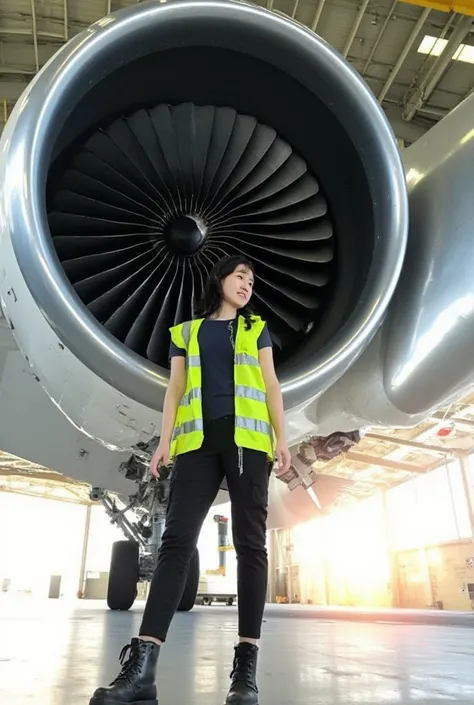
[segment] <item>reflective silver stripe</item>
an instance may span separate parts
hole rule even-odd
[[[193,399],[201,399],[202,397],[202,392],[201,388],[193,388],[189,393],[184,395],[181,400],[180,405],[187,406],[190,404]]]
[[[236,385],[236,396],[241,398],[245,398],[261,402],[266,402],[266,396],[265,392],[260,391],[252,387],[241,385]]]
[[[258,359],[246,353],[237,353],[235,356],[235,364],[240,365],[260,366]]]
[[[236,426],[250,431],[256,431],[266,435],[271,436],[271,425],[263,421],[240,416],[236,416]]]
[[[182,331],[182,335],[186,348],[186,350],[188,350],[190,339],[191,329],[191,325],[192,321],[187,321],[183,324]]]
[[[189,354],[186,359],[187,361],[187,365],[190,367],[199,367],[201,366],[200,359],[200,355],[193,355],[189,356]]]
[[[203,419],[194,420],[182,423],[180,426],[175,428],[173,434],[173,440],[179,436],[184,434],[189,433],[196,431],[203,431]]]

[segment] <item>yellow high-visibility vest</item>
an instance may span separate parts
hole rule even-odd
[[[239,315],[234,353],[235,421],[235,442],[238,448],[246,448],[266,452],[269,460],[273,461],[274,434],[269,415],[266,397],[266,389],[258,355],[258,339],[265,325],[260,317],[254,315],[251,328],[246,330],[244,318]],[[186,388],[178,408],[170,451],[171,459],[181,454],[199,449],[203,443],[204,435],[202,403],[202,385],[201,360],[198,339],[198,333],[204,319],[195,319],[170,328],[171,339],[177,347],[186,351]]]

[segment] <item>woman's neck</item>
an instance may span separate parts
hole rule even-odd
[[[223,302],[219,310],[211,317],[215,320],[230,320],[235,319],[237,315],[237,311],[234,306],[226,302]]]

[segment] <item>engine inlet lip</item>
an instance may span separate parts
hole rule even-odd
[[[137,36],[149,37],[152,26],[155,47],[172,48],[168,29],[179,27],[184,35],[191,22],[195,32],[193,43],[204,46],[206,34],[202,28],[211,24],[222,27],[222,32],[215,32],[215,45],[237,50],[272,62],[322,98],[335,80],[341,88],[342,100],[331,105],[336,116],[345,124],[349,113],[352,122],[345,127],[352,141],[385,175],[384,192],[375,176],[369,180],[373,195],[376,238],[371,267],[363,294],[346,324],[302,373],[285,373],[281,379],[286,409],[307,401],[309,386],[320,393],[343,374],[377,331],[397,283],[405,255],[408,223],[408,207],[404,171],[392,131],[377,101],[364,82],[336,51],[309,30],[289,19],[260,8],[229,0],[182,0],[175,3],[137,5],[105,18],[77,36],[55,55],[35,78],[17,103],[2,137],[2,187],[1,210],[21,272],[36,303],[59,338],[84,365],[125,395],[150,408],[161,409],[168,378],[167,371],[143,359],[120,343],[100,325],[77,296],[63,271],[49,232],[45,200],[47,173],[55,141],[67,116],[91,86],[115,70],[126,55],[131,62],[151,52],[150,43],[138,41]]]

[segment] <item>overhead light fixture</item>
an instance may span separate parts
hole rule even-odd
[[[425,35],[418,48],[418,53],[420,53],[436,57],[441,55],[445,48],[448,42],[448,40],[429,35]],[[463,44],[461,44],[453,55],[452,59],[466,63],[474,64],[474,46]]]

